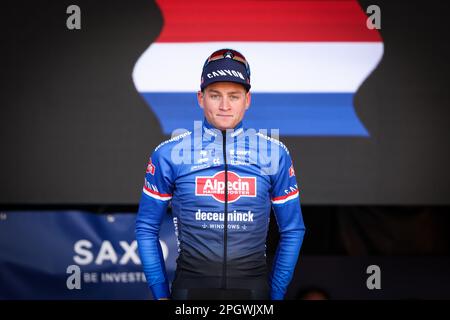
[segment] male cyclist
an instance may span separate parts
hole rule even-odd
[[[160,144],[152,153],[147,169],[144,186],[136,222],[136,234],[139,252],[147,280],[155,299],[283,299],[295,269],[305,230],[301,212],[297,182],[292,161],[287,148],[281,142],[253,129],[244,127],[243,118],[251,102],[250,68],[244,56],[236,50],[222,49],[211,54],[207,59],[202,70],[200,90],[197,94],[198,102],[204,113],[204,120],[193,129]],[[160,224],[170,201],[179,248],[175,278],[170,290],[159,240]],[[277,221],[280,237],[270,274],[266,262],[266,241],[271,207]]]

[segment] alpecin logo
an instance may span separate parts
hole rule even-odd
[[[195,192],[196,196],[211,196],[216,200],[220,202],[225,202],[225,171],[221,171],[212,176],[200,176],[196,177],[196,181]],[[241,197],[256,197],[256,177],[241,177],[237,174],[231,171],[228,171],[228,185],[227,189],[228,197],[228,203],[236,201]]]

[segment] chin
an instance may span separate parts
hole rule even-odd
[[[224,128],[222,129],[224,130],[228,129],[232,129],[236,126],[232,124],[227,124],[220,127]]]
[[[232,123],[231,122],[227,122],[219,121],[221,122],[217,122],[217,126],[215,127],[219,128],[223,130],[223,129],[227,129],[232,127]]]

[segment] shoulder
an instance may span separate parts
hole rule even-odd
[[[186,131],[182,133],[164,141],[159,144],[152,152],[150,157],[150,161],[156,165],[168,166],[167,165],[171,166],[172,162],[172,151],[177,143],[181,142],[185,138],[191,138],[191,131]]]
[[[275,147],[280,153],[280,157],[288,156],[290,155],[289,151],[287,147],[284,143],[277,139],[272,137],[270,137],[260,132],[255,133],[259,137],[257,138],[263,139],[267,141],[268,149],[269,147],[272,151]]]
[[[160,143],[154,150],[154,154],[165,154],[170,153],[173,147],[179,142],[185,138],[190,137],[192,133],[193,132],[186,130],[188,131],[186,131]]]

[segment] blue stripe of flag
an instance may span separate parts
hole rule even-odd
[[[354,110],[353,103],[354,93],[263,93],[253,92],[251,105],[244,119],[244,126],[248,128],[263,129],[279,129],[282,136],[355,136],[368,137],[369,133],[359,120]],[[180,128],[192,128],[194,120],[203,120],[203,110],[199,107],[195,93],[153,92],[141,92],[143,96],[159,120],[164,133],[170,135],[173,130]]]

